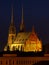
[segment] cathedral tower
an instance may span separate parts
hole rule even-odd
[[[9,27],[9,31],[8,38],[8,45],[13,44],[14,41],[16,36],[16,30],[14,24],[14,18],[13,13],[13,9],[12,7],[12,12],[11,19],[11,23]]]
[[[20,32],[24,32],[25,30],[24,24],[23,15],[23,5],[22,8],[22,17],[20,25]]]
[[[14,43],[16,36],[16,30],[14,24],[14,19],[13,12],[13,8],[12,6],[12,11],[11,18],[11,22],[9,28],[8,37],[7,44],[4,49],[4,51],[10,50],[11,45]]]

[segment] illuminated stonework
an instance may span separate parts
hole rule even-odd
[[[38,38],[35,32],[34,33],[34,28],[33,31],[30,35],[27,41],[26,42],[26,43],[24,47],[24,51],[28,52],[32,51],[30,52],[34,51],[32,52],[42,51],[42,43]]]
[[[34,30],[34,28],[33,26],[32,32],[26,32],[24,26],[25,28],[23,20],[23,7],[22,10],[22,20],[20,26],[20,30],[17,34],[16,36],[16,31],[13,21],[13,8],[12,10],[12,14],[11,23],[9,29],[8,40],[7,44],[4,49],[4,51],[10,50],[11,51],[15,51],[13,50],[17,51],[16,50],[27,52],[33,52],[31,51],[36,52],[40,51],[38,52],[42,51],[42,41],[38,39],[38,38]]]

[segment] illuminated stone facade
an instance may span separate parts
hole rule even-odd
[[[42,43],[38,38],[34,30],[34,26],[33,29],[29,37],[28,38],[28,39],[25,44],[24,49],[24,51],[28,52],[32,51],[30,52],[34,51],[32,52],[42,51]]]
[[[4,49],[4,51],[7,51],[8,48],[11,52],[12,51],[17,50],[26,52],[30,52],[34,51],[32,52],[42,51],[42,43],[38,38],[34,30],[34,28],[33,26],[32,32],[27,32],[26,33],[24,24],[23,19],[23,7],[22,9],[22,20],[20,26],[20,30],[16,35],[16,29],[14,25],[13,16],[13,8],[12,11],[11,23],[9,29],[8,40],[7,44]]]

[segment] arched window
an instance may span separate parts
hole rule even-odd
[[[20,48],[20,46],[18,46],[18,51]]]
[[[15,46],[13,46],[12,50],[15,51]]]
[[[22,45],[21,47],[21,51],[23,51],[24,50]]]

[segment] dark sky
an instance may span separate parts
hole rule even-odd
[[[32,26],[34,25],[36,33],[37,33],[38,37],[42,40],[43,44],[45,44],[49,43],[49,6],[48,8],[49,1],[47,0],[38,0],[40,1],[36,0],[12,0],[14,1],[10,0],[0,0],[0,51],[3,51],[3,49],[6,43],[7,43],[8,31],[9,26],[11,17],[11,11],[12,13],[11,8],[13,2],[14,14],[14,20],[16,28],[17,33],[19,30],[19,25],[21,21],[22,8],[22,4],[23,4],[23,8],[24,18],[24,22],[26,29],[26,31],[31,31],[32,30]]]

